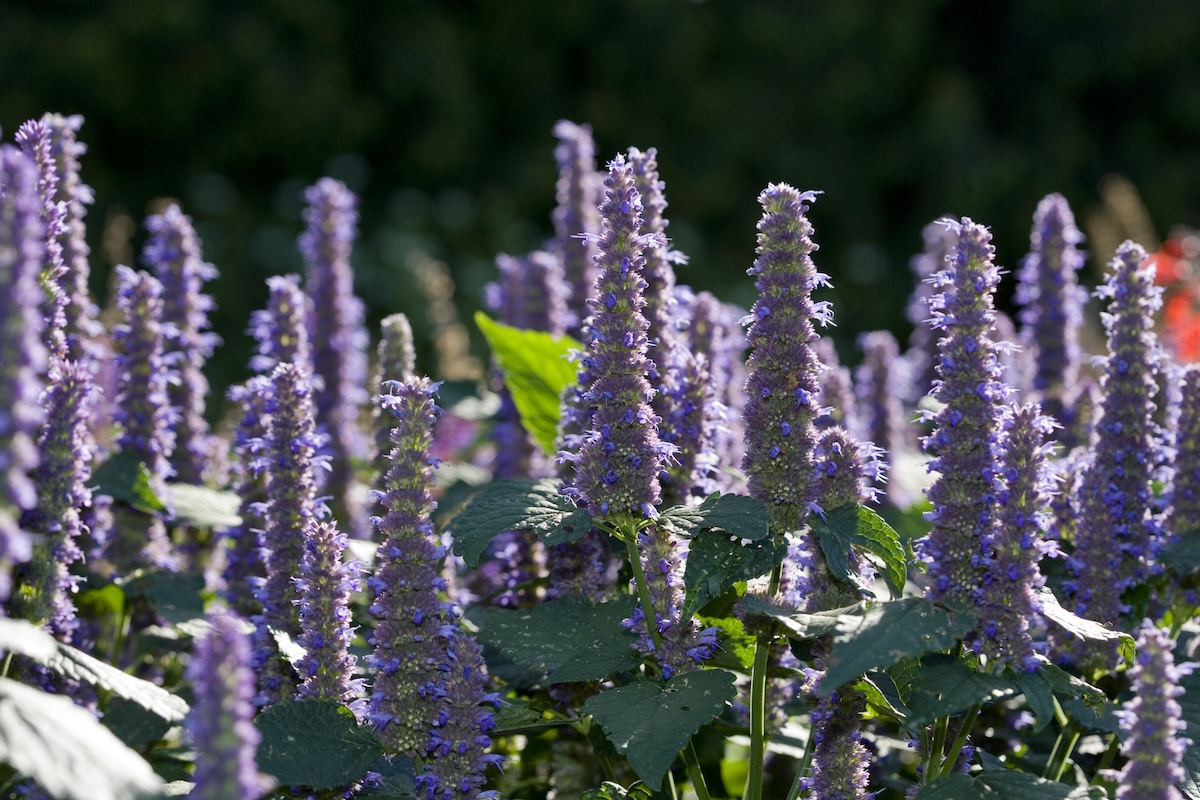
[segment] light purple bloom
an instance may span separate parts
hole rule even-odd
[[[113,330],[118,372],[117,421],[121,428],[117,443],[120,451],[134,454],[147,468],[152,488],[160,498],[165,496],[165,482],[172,474],[169,460],[175,446],[175,413],[169,402],[168,391],[173,375],[164,357],[162,284],[148,272],[117,266],[117,307],[125,320]],[[114,526],[105,554],[117,574],[123,575],[149,564],[171,569],[178,569],[178,556],[173,551],[162,519],[117,503],[113,508]]]
[[[243,523],[226,531],[223,537],[228,540],[223,575],[223,595],[232,610],[249,619],[262,611],[262,604],[257,595],[265,576],[265,567],[260,536],[265,525],[266,494],[265,453],[269,424],[268,409],[272,388],[269,377],[255,376],[244,385],[231,387],[228,393],[229,400],[238,404],[242,412],[234,437],[236,488],[240,498],[239,513]]]
[[[213,308],[212,298],[202,292],[203,284],[217,277],[217,269],[202,259],[200,244],[189,217],[183,214],[177,205],[170,204],[163,213],[147,217],[146,226],[150,234],[143,251],[143,263],[154,271],[163,288],[163,308],[164,352],[179,378],[168,387],[168,396],[177,416],[174,428],[176,443],[172,461],[177,480],[186,484],[222,483],[221,463],[217,458],[222,444],[211,434],[204,414],[209,385],[202,369],[221,339],[209,330],[208,312]]]
[[[902,400],[899,344],[889,331],[874,331],[862,335],[859,341],[863,354],[863,361],[856,373],[855,388],[857,396],[856,419],[860,436],[882,448],[890,465],[895,466],[898,456],[904,451],[906,443],[906,424]],[[888,493],[889,499],[897,506],[905,505],[905,500],[894,490]]]
[[[553,133],[560,140],[554,151],[559,174],[556,191],[557,206],[552,215],[555,234],[554,247],[561,260],[569,293],[567,300],[570,317],[568,332],[578,335],[589,313],[587,303],[597,277],[595,244],[592,237],[600,234],[601,226],[597,210],[603,196],[603,190],[596,172],[595,149],[590,126],[560,120],[554,126]]]
[[[719,464],[729,466],[742,464],[745,439],[742,416],[744,403],[746,336],[739,321],[745,316],[744,310],[721,302],[709,292],[698,292],[690,305],[690,318],[685,338],[691,351],[706,358],[713,384],[716,389],[715,400],[723,405],[723,419],[716,429],[710,446]],[[741,488],[733,469],[721,469],[715,476],[719,489],[726,492]]]
[[[1075,551],[1067,562],[1076,579],[1067,584],[1077,614],[1104,623],[1115,623],[1124,611],[1120,593],[1154,572],[1160,524],[1152,512],[1152,478],[1163,457],[1152,420],[1160,351],[1153,329],[1153,315],[1161,303],[1161,290],[1154,286],[1153,269],[1140,268],[1146,254],[1140,246],[1128,241],[1118,248],[1107,283],[1097,289],[1097,295],[1111,302],[1103,317],[1108,333],[1108,356],[1103,359],[1102,397],[1090,460],[1083,474],[1078,498],[1080,517],[1075,536]]]
[[[1174,475],[1167,528],[1173,536],[1182,537],[1200,536],[1200,365],[1190,364],[1181,370],[1180,401],[1175,425],[1174,450]]]
[[[263,375],[269,375],[279,363],[294,363],[311,374],[312,366],[308,327],[308,299],[301,288],[299,275],[290,275],[267,277],[268,299],[266,308],[252,313],[249,331],[256,342],[256,354],[251,358],[250,368]]]
[[[725,417],[725,408],[716,398],[716,391],[706,358],[702,355],[694,355],[678,343],[673,349],[672,362],[662,388],[666,417],[660,427],[662,439],[675,448],[675,458],[666,464],[661,478],[664,505],[685,505],[697,502],[719,488],[716,478],[719,465],[717,453],[713,447]]]
[[[758,224],[757,257],[749,272],[760,295],[747,319],[750,351],[744,418],[747,441],[743,467],[748,479],[749,494],[767,507],[776,531],[798,530],[813,498],[813,472],[814,420],[818,413],[817,401],[819,363],[810,343],[818,337],[813,324],[827,325],[832,317],[827,302],[813,303],[812,291],[829,283],[827,277],[816,270],[811,255],[818,247],[811,241],[812,227],[806,216],[808,205],[816,199],[816,192],[799,192],[787,184],[771,184],[758,198],[765,212]]]
[[[1120,752],[1128,760],[1118,777],[1117,800],[1181,800],[1182,796],[1175,787],[1184,780],[1183,759],[1188,742],[1180,736],[1184,728],[1181,708],[1177,700],[1183,693],[1179,683],[1185,672],[1174,664],[1172,652],[1173,644],[1166,632],[1156,628],[1150,620],[1145,620],[1138,632],[1136,647],[1137,655],[1136,664],[1130,672],[1135,697],[1118,713],[1124,737]]]
[[[368,457],[369,440],[358,422],[360,411],[367,401],[367,352],[369,337],[364,326],[363,302],[355,295],[350,257],[357,226],[357,199],[342,182],[325,177],[306,190],[305,231],[299,239],[299,248],[307,267],[305,290],[314,310],[308,321],[314,375],[321,380],[324,389],[315,397],[317,426],[329,437],[330,473],[324,485],[334,516],[354,539],[368,536],[366,503],[353,479],[352,460]]]
[[[38,466],[39,454],[35,443],[45,416],[38,398],[42,390],[41,377],[47,368],[47,353],[42,338],[44,320],[39,308],[43,298],[37,279],[45,258],[45,240],[38,184],[38,170],[33,160],[12,146],[0,146],[0,325],[0,364],[5,365],[0,381],[0,463],[3,485],[0,501],[0,601],[8,597],[10,585],[9,568],[13,562],[27,561],[31,554],[31,539],[18,523],[20,514],[36,506],[36,489],[28,474]]]
[[[931,325],[944,333],[939,342],[938,381],[934,382],[933,395],[943,406],[933,415],[934,429],[923,441],[925,450],[933,456],[927,467],[939,475],[926,493],[934,509],[925,516],[933,523],[929,534],[918,541],[918,552],[927,565],[931,597],[975,601],[983,579],[981,560],[989,551],[996,525],[995,500],[1001,408],[1009,389],[1001,381],[993,334],[993,294],[1001,276],[994,262],[989,230],[964,217],[961,222],[945,221],[957,239],[946,269],[934,276],[933,286],[941,291],[931,299]]]
[[[910,377],[910,395],[906,399],[915,401],[930,393],[937,377],[936,368],[938,361],[938,335],[928,325],[931,313],[930,303],[936,292],[932,284],[933,276],[946,268],[948,258],[952,255],[956,237],[952,227],[947,225],[948,218],[941,218],[926,225],[922,231],[924,250],[910,260],[910,267],[917,281],[907,307],[907,317],[914,326],[906,355]]]
[[[197,639],[193,659],[188,671],[194,694],[191,713],[186,722],[196,754],[193,788],[189,796],[203,800],[256,799],[268,789],[268,783],[258,771],[255,754],[261,736],[252,721],[253,714],[254,674],[250,667],[250,645],[239,618],[229,612],[218,612],[210,616],[211,629]]]
[[[381,322],[381,338],[378,344],[376,370],[370,387],[377,392],[386,392],[386,383],[407,381],[414,377],[416,360],[413,333],[408,317],[401,313],[386,316]],[[378,404],[374,404],[372,410],[375,450],[373,459],[377,484],[382,481],[390,465],[388,458],[391,450],[391,416]]]

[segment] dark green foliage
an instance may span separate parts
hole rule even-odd
[[[262,736],[258,751],[258,764],[263,772],[273,776],[282,784],[301,784],[316,790],[329,789],[358,781],[384,753],[384,746],[373,730],[359,726],[350,710],[334,702],[322,700],[282,702],[264,711],[254,720]]]

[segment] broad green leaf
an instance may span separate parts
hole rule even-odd
[[[617,751],[625,756],[637,774],[649,788],[657,791],[680,750],[702,726],[717,716],[735,695],[734,675],[723,670],[711,669],[677,675],[664,684],[651,680],[639,681],[605,691],[588,699],[582,709],[583,713],[593,716]]]
[[[631,648],[636,636],[621,625],[621,621],[632,616],[636,601],[632,596],[625,596],[611,602],[594,605],[584,598],[571,596],[541,604],[530,610],[489,608],[483,614],[479,639],[495,647],[518,664],[549,673],[548,684],[602,679],[613,673],[632,669],[641,663],[641,657]]]
[[[7,678],[0,678],[0,763],[8,764],[18,773],[33,778],[53,797],[63,800],[123,800],[157,797],[163,785],[148,763],[96,720],[91,713],[64,697],[51,695]]]
[[[605,781],[599,788],[587,791],[582,795],[581,800],[653,800],[658,795],[641,782],[635,782],[628,790],[619,784]]]
[[[557,430],[561,414],[561,396],[564,390],[578,381],[578,369],[569,358],[570,354],[583,348],[579,342],[567,336],[555,336],[544,332],[519,329],[493,321],[482,312],[476,312],[475,321],[487,340],[524,426],[545,453],[553,457],[556,451]]]
[[[908,714],[908,710],[900,700],[896,687],[890,676],[885,672],[877,672],[863,677],[853,685],[855,689],[863,693],[866,699],[869,709],[874,715],[900,723],[904,722]]]
[[[868,604],[862,617],[844,615],[839,617],[830,664],[819,688],[821,695],[827,695],[842,685],[874,669],[885,667],[927,652],[940,651],[953,646],[977,624],[973,608],[953,606],[924,598],[905,598],[900,600]]]
[[[531,530],[537,533],[547,545],[562,544],[577,541],[590,530],[591,522],[586,510],[578,509],[558,491],[558,480],[549,478],[538,480],[504,480],[491,484],[472,500],[467,506],[448,526],[454,539],[453,550],[472,568],[477,567],[482,554],[495,535],[512,530]]]
[[[753,663],[757,639],[746,631],[744,622],[736,617],[708,617],[700,615],[695,618],[701,628],[714,627],[719,630],[720,648],[713,661],[708,662],[711,666],[730,666],[748,671]]]
[[[93,472],[89,487],[99,494],[108,495],[137,509],[149,513],[167,513],[169,509],[162,499],[158,497],[151,485],[151,473],[135,454],[129,451],[123,451],[114,455],[103,463]]]
[[[733,494],[722,495],[718,492],[709,496],[698,506],[691,507],[677,506],[666,510],[659,516],[659,523],[684,536],[692,536],[705,530],[716,529],[736,537],[753,541],[761,541],[769,536],[769,517],[764,506],[749,496]]]
[[[791,612],[779,608],[762,598],[752,595],[740,599],[739,604],[746,613],[767,616],[777,621],[787,636],[799,640],[807,640],[834,633],[838,627],[840,618],[844,616],[859,618],[866,613],[868,605],[864,603],[817,613]]]
[[[158,686],[129,674],[68,645],[59,642],[43,630],[25,621],[0,618],[0,650],[25,656],[64,676],[109,691],[120,697],[133,702],[169,722],[181,721],[189,709],[187,703]]]
[[[1024,696],[1037,721],[1032,731],[1036,733],[1045,727],[1054,716],[1054,693],[1071,697],[1083,696],[1103,699],[1104,695],[1102,691],[1041,658],[1041,663],[1035,672],[1031,673],[1019,670],[1008,670],[1005,675]]]
[[[203,618],[205,614],[203,595],[205,580],[201,573],[182,573],[163,570],[151,570],[138,574],[123,585],[127,598],[144,597],[154,611],[170,624],[175,625]]]
[[[362,800],[412,800],[414,784],[415,768],[411,758],[403,755],[384,755],[369,769],[380,777],[372,787],[360,789],[354,796]]]
[[[827,511],[823,514],[809,514],[810,529],[820,545],[830,570],[837,579],[857,586],[865,592],[870,593],[870,587],[862,586],[858,577],[849,566],[849,556],[856,547],[880,557],[884,567],[883,576],[894,598],[902,594],[907,572],[906,553],[897,533],[874,511],[859,504],[849,504]]]
[[[738,538],[721,529],[701,530],[692,538],[684,573],[685,601],[680,615],[685,623],[702,607],[740,581],[745,581],[767,574],[781,561],[786,553],[786,546],[776,544],[769,539],[745,544]]]
[[[1102,787],[1079,787],[1042,779],[1014,769],[998,771],[984,771],[975,776],[955,774],[938,779],[921,789],[914,800],[1028,800],[1104,800],[1106,793]]]
[[[1107,628],[1099,623],[1078,616],[1062,607],[1051,591],[1043,589],[1038,596],[1042,606],[1042,615],[1071,635],[1082,640],[1115,643],[1116,649],[1127,665],[1133,666],[1135,657],[1135,647],[1133,639],[1129,634]]]
[[[1179,684],[1184,693],[1178,698],[1183,720],[1186,724],[1185,735],[1194,740],[1198,739],[1197,734],[1200,730],[1200,673],[1194,672],[1184,677]],[[1193,741],[1184,752],[1183,765],[1185,776],[1179,787],[1189,798],[1200,798],[1200,745]]]
[[[305,700],[282,703],[269,708],[254,720],[262,736],[258,751],[258,764],[262,771],[275,777],[281,785],[300,784],[316,790],[329,789],[351,783],[361,778],[384,753],[384,745],[372,729],[360,726],[349,709],[335,702],[323,700]]]
[[[1113,733],[1123,736],[1121,732],[1119,722],[1114,712],[1119,708],[1119,704],[1115,704],[1104,701],[1098,702],[1091,699],[1078,699],[1061,700],[1061,707],[1068,717],[1075,721],[1084,729],[1104,733]]]
[[[935,655],[923,661],[906,700],[909,710],[907,725],[910,730],[916,730],[942,716],[954,716],[977,704],[991,703],[1016,694],[1016,689],[1011,682],[1001,677],[976,672],[956,657]]]
[[[552,728],[571,724],[570,720],[559,718],[548,718],[538,711],[532,708],[527,700],[513,697],[504,698],[494,715],[495,727],[493,735],[513,735],[517,734],[528,735]]]
[[[1161,556],[1161,562],[1178,575],[1186,576],[1200,569],[1200,531],[1192,531],[1181,536],[1179,540],[1165,548]]]
[[[164,738],[174,724],[147,710],[139,704],[117,697],[109,703],[102,718],[101,722],[123,742],[133,748],[142,748]]]
[[[208,487],[188,484],[167,484],[167,495],[171,501],[175,520],[185,522],[197,527],[216,529],[230,528],[241,524],[241,518],[239,514],[241,499],[235,492],[219,491]]]

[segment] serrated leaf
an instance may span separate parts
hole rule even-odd
[[[685,601],[681,611],[682,622],[686,622],[703,606],[739,582],[749,580],[767,574],[781,561],[786,553],[786,547],[767,540],[745,543],[723,530],[710,529],[702,531],[692,538],[684,573]]]
[[[242,520],[239,513],[241,499],[236,493],[216,490],[208,487],[188,484],[167,484],[167,491],[170,498],[175,520],[185,522],[197,527],[216,529],[231,528],[241,524]]]
[[[991,703],[1016,694],[1016,688],[1011,682],[1001,677],[976,672],[956,657],[937,655],[924,660],[911,687],[907,700],[909,711],[907,725],[910,730],[916,730],[943,716],[954,716],[977,704]]]
[[[702,615],[695,617],[701,628],[714,627],[720,631],[719,638],[721,646],[717,658],[727,657],[732,659],[732,663],[748,672],[753,663],[757,639],[746,632],[744,622],[736,617],[707,617]],[[717,666],[716,662],[709,662],[712,666]]]
[[[1192,741],[1185,750],[1182,764],[1185,775],[1184,780],[1179,785],[1180,790],[1190,798],[1200,797],[1200,744],[1196,744],[1197,733],[1200,729],[1200,673],[1193,672],[1180,680],[1179,685],[1183,690],[1183,694],[1177,699],[1181,709],[1181,718],[1186,724],[1186,733]]]
[[[721,670],[704,670],[675,676],[664,684],[649,680],[639,681],[605,691],[588,699],[582,709],[583,713],[593,716],[617,751],[625,756],[637,774],[650,789],[657,790],[680,750],[702,726],[717,716],[735,695],[734,674]]]
[[[578,381],[578,369],[569,358],[572,352],[582,350],[582,344],[566,335],[555,336],[544,332],[519,329],[493,321],[485,313],[477,312],[474,319],[487,340],[524,426],[547,456],[556,455],[556,441],[561,413],[561,397],[564,390]]]
[[[807,640],[834,633],[838,627],[840,616],[861,617],[865,614],[868,607],[866,603],[811,614],[803,612],[790,612],[779,608],[762,598],[753,595],[749,595],[739,600],[739,605],[747,614],[765,616],[778,622],[786,635],[794,640]]]
[[[117,452],[93,471],[89,486],[98,494],[109,495],[115,500],[126,503],[136,509],[153,514],[168,513],[168,507],[156,493],[151,484],[151,473],[132,451]]]
[[[1065,714],[1086,730],[1121,735],[1119,722],[1114,712],[1119,706],[1104,701],[1098,702],[1085,699],[1067,699],[1060,703]]]
[[[497,649],[518,664],[549,673],[548,684],[602,679],[613,673],[632,669],[641,663],[641,657],[631,648],[636,636],[621,625],[622,620],[632,617],[636,599],[628,595],[611,602],[595,605],[582,597],[571,596],[544,603],[528,610],[489,608],[483,614],[479,639]]]
[[[412,800],[412,791],[414,787],[415,768],[411,758],[403,755],[384,755],[369,769],[380,777],[373,784],[358,791],[354,796],[362,800]]]
[[[256,718],[255,723],[262,735],[258,751],[258,764],[262,771],[273,776],[283,785],[298,784],[317,790],[330,789],[359,780],[384,753],[384,745],[372,729],[360,726],[349,709],[335,702],[323,700],[305,700],[280,703],[267,709]]]
[[[505,480],[491,484],[472,500],[461,513],[454,518],[448,526],[453,538],[453,550],[472,568],[477,567],[482,554],[495,535],[512,530],[533,530],[548,545],[570,543],[581,539],[591,529],[591,520],[586,510],[578,509],[559,492],[557,479]]]
[[[1043,616],[1071,635],[1082,640],[1115,643],[1117,651],[1126,664],[1132,666],[1135,658],[1135,646],[1133,638],[1127,633],[1107,628],[1099,623],[1078,616],[1062,607],[1052,592],[1044,588],[1038,596],[1042,609]]]
[[[859,504],[848,504],[826,511],[824,515],[811,514],[809,518],[810,529],[820,545],[830,570],[837,579],[856,586],[866,593],[870,593],[870,587],[862,585],[860,579],[849,566],[849,557],[856,546],[877,556],[883,561],[883,576],[894,598],[901,596],[907,573],[907,560],[905,551],[895,530],[873,510]]]
[[[118,696],[135,703],[169,722],[181,721],[189,709],[186,702],[156,685],[131,675],[68,645],[59,642],[46,632],[26,621],[7,619],[0,619],[0,650],[25,656],[64,676],[109,691]]]
[[[52,796],[61,800],[122,800],[157,797],[163,785],[148,763],[96,720],[91,713],[64,697],[51,695],[6,678],[0,678],[0,763],[7,764],[20,774],[33,778]]]
[[[906,598],[898,600],[869,604],[861,617],[845,615],[839,617],[830,663],[818,690],[824,697],[839,687],[871,670],[891,665],[927,652],[944,650],[954,645],[977,624],[973,608],[953,606],[924,598]]]
[[[137,575],[123,585],[127,598],[143,597],[157,614],[173,626],[205,617],[203,593],[205,585],[204,576],[198,573],[183,573],[164,570],[151,570]]]
[[[749,496],[733,494],[722,494],[718,492],[709,496],[697,507],[676,506],[666,510],[659,516],[659,522],[681,536],[692,536],[705,530],[718,529],[732,536],[753,541],[761,541],[769,536],[769,517],[764,506]]]
[[[994,771],[984,771],[975,776],[957,774],[943,777],[922,788],[914,800],[963,800],[968,797],[974,800],[1104,800],[1106,793],[1102,787],[1079,787],[1042,779],[1014,769]]]

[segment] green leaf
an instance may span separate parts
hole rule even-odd
[[[202,528],[221,529],[231,528],[241,524],[242,520],[239,514],[241,499],[235,492],[219,491],[208,487],[188,484],[168,484],[167,489],[174,513],[174,519]]]
[[[156,613],[170,624],[175,625],[203,618],[205,614],[203,592],[205,584],[204,576],[199,573],[182,573],[163,570],[153,570],[140,573],[124,584],[124,590],[128,598],[143,597]]]
[[[101,722],[123,742],[133,748],[142,748],[164,738],[173,724],[136,703],[118,697],[113,699],[108,705],[102,718]]]
[[[923,661],[907,698],[907,704],[910,711],[906,723],[909,730],[916,730],[942,716],[954,716],[977,704],[986,704],[1014,695],[1017,689],[1011,682],[1001,677],[976,672],[956,657],[935,655]]]
[[[1192,531],[1181,536],[1179,540],[1165,548],[1160,558],[1161,562],[1179,576],[1186,576],[1200,569],[1200,531]]]
[[[151,485],[151,473],[132,451],[124,451],[115,454],[99,466],[93,473],[89,487],[99,494],[109,495],[115,500],[127,503],[134,508],[147,513],[168,513],[169,509],[162,499],[158,497]]]
[[[1042,589],[1038,596],[1042,606],[1042,616],[1075,637],[1084,641],[1115,642],[1119,654],[1127,665],[1133,666],[1135,657],[1135,646],[1133,638],[1127,633],[1107,628],[1099,623],[1080,617],[1061,606],[1052,592],[1047,589]]]
[[[686,622],[702,607],[740,581],[746,581],[766,574],[781,561],[786,553],[786,546],[769,540],[755,541],[745,544],[738,538],[722,529],[703,530],[692,539],[684,572],[685,601],[681,611],[682,622]]]
[[[644,680],[611,689],[587,699],[582,713],[593,716],[617,751],[625,756],[639,777],[654,791],[661,787],[663,778],[680,751],[702,726],[717,716],[735,695],[734,674],[721,670],[712,669],[677,675],[663,685],[656,681]]]
[[[500,706],[494,715],[495,728],[491,735],[528,735],[552,728],[570,725],[572,721],[562,718],[549,718],[530,706],[529,701],[515,697],[503,698]]]
[[[659,795],[640,782],[636,782],[627,790],[619,784],[605,781],[599,788],[587,791],[582,795],[581,800],[653,800]]]
[[[1054,693],[1072,697],[1085,696],[1103,699],[1104,695],[1102,691],[1041,658],[1038,659],[1042,662],[1035,672],[1031,673],[1019,670],[1007,670],[1005,675],[1024,696],[1037,721],[1032,731],[1036,733],[1044,728],[1054,716]]]
[[[1045,780],[1015,769],[985,771],[973,777],[959,774],[943,777],[922,788],[914,800],[963,800],[968,797],[974,800],[1103,800],[1106,796],[1103,787],[1077,787],[1058,782]]]
[[[64,697],[51,695],[6,678],[0,678],[0,762],[7,764],[20,774],[33,778],[53,797],[63,800],[126,800],[157,797],[163,785],[148,763],[96,720],[91,713]]]
[[[898,691],[892,678],[885,672],[877,672],[863,677],[855,683],[854,688],[864,694],[869,709],[876,716],[902,723],[907,718],[908,710],[900,700]]]
[[[361,778],[384,753],[384,746],[376,733],[370,728],[360,727],[351,711],[338,703],[324,700],[306,700],[282,703],[268,708],[254,720],[262,736],[258,751],[258,764],[262,771],[275,777],[281,785],[298,784],[317,790],[330,789],[354,782]]]
[[[545,453],[550,456],[555,455],[558,424],[561,416],[561,396],[564,390],[578,381],[578,369],[569,358],[571,353],[582,349],[582,344],[568,336],[554,336],[544,332],[518,329],[493,321],[484,313],[476,312],[475,321],[487,340],[524,426]]]
[[[830,664],[818,690],[824,697],[844,684],[872,670],[929,652],[947,649],[955,644],[977,624],[973,608],[953,606],[924,598],[905,598],[887,602],[868,604],[862,617],[843,615],[839,617]]]
[[[883,576],[894,598],[902,594],[907,572],[906,553],[897,533],[874,511],[859,504],[848,504],[828,511],[823,515],[811,514],[809,518],[810,529],[817,539],[831,571],[836,578],[856,586],[866,593],[871,594],[870,587],[863,586],[859,578],[849,567],[849,557],[856,546],[880,557],[884,567]]]
[[[369,769],[379,775],[377,785],[359,790],[354,796],[362,800],[412,800],[412,791],[414,787],[415,768],[412,759],[403,755],[384,755]]]
[[[548,684],[602,679],[613,673],[633,669],[642,661],[631,646],[636,637],[620,623],[633,615],[636,599],[627,595],[612,602],[595,605],[582,597],[568,596],[525,610],[490,608],[484,612],[479,637],[482,641],[495,647],[514,662],[549,674]]]
[[[1119,722],[1114,712],[1120,705],[1103,701],[1097,702],[1090,699],[1069,699],[1061,702],[1061,707],[1068,717],[1076,722],[1085,729],[1105,733],[1122,735]]]
[[[0,650],[25,656],[64,676],[107,690],[118,696],[131,701],[169,722],[181,721],[189,710],[187,703],[158,686],[133,676],[68,645],[59,642],[46,632],[26,621],[0,618]]]
[[[698,506],[691,507],[677,506],[666,510],[659,516],[659,523],[684,536],[692,536],[704,530],[717,529],[736,537],[753,541],[761,541],[769,536],[769,517],[764,506],[749,496],[733,494],[722,494],[718,492],[709,496]]]
[[[865,614],[868,607],[866,603],[816,613],[792,612],[779,608],[763,598],[751,594],[739,600],[739,604],[747,614],[766,616],[778,622],[787,636],[797,640],[808,640],[836,632],[841,616],[860,618]]]
[[[1192,732],[1188,738],[1196,739],[1196,731],[1200,731],[1200,673],[1193,672],[1178,682],[1184,693],[1177,699],[1181,709],[1181,717],[1186,724],[1186,730]],[[1200,797],[1200,745],[1193,742],[1186,749],[1183,759],[1185,778],[1178,787],[1190,798]]]
[[[480,557],[495,536],[510,530],[533,530],[549,545],[569,543],[581,539],[591,529],[591,520],[586,510],[578,509],[558,491],[558,479],[547,478],[539,480],[503,480],[491,484],[472,500],[462,512],[448,525],[454,540],[453,549],[472,568],[478,566]]]

